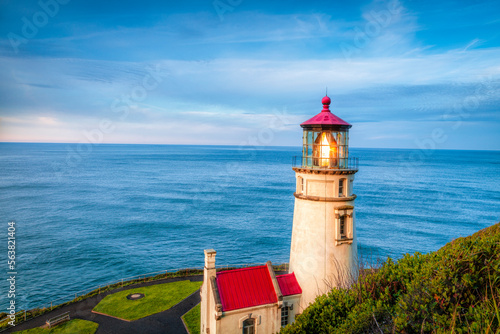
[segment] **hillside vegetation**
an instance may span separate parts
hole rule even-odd
[[[379,270],[364,275],[349,289],[334,289],[329,293],[319,297],[290,325],[281,330],[281,334],[304,333],[489,333],[500,334],[500,222],[468,237],[457,239],[447,244],[438,251],[427,254],[406,255],[396,263],[389,258]]]

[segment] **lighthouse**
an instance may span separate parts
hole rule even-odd
[[[301,124],[303,131],[302,157],[295,160],[293,169],[296,175],[296,184],[289,272],[294,274],[302,289],[302,294],[299,307],[303,310],[318,296],[327,292],[334,287],[346,287],[357,278],[357,248],[354,203],[356,196],[353,192],[354,175],[358,170],[358,159],[349,156],[349,131],[351,125],[335,115],[330,110],[331,99],[326,95],[322,100],[323,108],[320,113]]]

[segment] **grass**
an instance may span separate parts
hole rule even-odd
[[[200,334],[200,319],[201,315],[200,304],[195,305],[192,309],[182,316],[182,319],[186,325],[190,334]]]
[[[95,333],[98,327],[98,324],[90,321],[78,319],[74,319],[69,321],[51,328],[40,328],[40,327],[17,332],[14,333],[25,334],[91,334]]]
[[[157,313],[167,310],[181,301],[196,291],[201,287],[202,282],[192,282],[188,280],[162,284],[122,291],[106,296],[94,309],[94,311],[106,314],[112,316],[128,320],[135,320]],[[136,300],[127,300],[127,295],[141,292],[146,297]]]
[[[170,272],[153,276],[138,278],[126,281],[106,285],[82,295],[78,295],[76,298],[63,303],[54,305],[53,307],[34,308],[26,311],[26,320],[29,320],[33,318],[63,307],[86,299],[99,294],[126,286],[147,282],[161,280],[169,278],[193,276],[203,274],[203,270],[186,268],[188,269],[182,269],[176,272]],[[10,318],[6,317],[6,313],[2,312],[0,315],[0,330],[10,327],[9,322]],[[15,324],[17,325],[25,321],[24,318],[24,313],[21,311],[16,314],[16,320]]]

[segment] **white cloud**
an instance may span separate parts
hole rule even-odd
[[[275,111],[288,108],[290,123],[278,131],[286,136],[300,132],[299,123],[321,110],[320,99],[327,85],[333,101],[332,110],[347,121],[359,123],[366,132],[359,137],[369,143],[388,144],[390,139],[402,139],[412,135],[398,132],[399,126],[405,126],[413,136],[422,129],[409,126],[415,122],[452,121],[442,117],[470,96],[478,102],[473,114],[485,121],[499,122],[493,113],[498,107],[500,96],[498,88],[500,48],[478,48],[484,42],[477,37],[461,48],[438,52],[431,45],[422,45],[416,38],[416,32],[423,28],[419,24],[417,15],[403,8],[390,17],[390,23],[372,35],[350,60],[344,57],[339,46],[343,43],[355,44],[356,33],[369,31],[368,24],[374,20],[374,14],[386,10],[387,2],[376,1],[364,8],[359,21],[343,22],[323,13],[277,15],[240,11],[228,15],[224,25],[205,14],[178,14],[169,16],[152,27],[119,28],[99,33],[88,32],[77,37],[50,40],[54,44],[87,41],[93,48],[111,40],[111,52],[118,53],[124,48],[129,52],[153,52],[155,61],[125,61],[61,57],[36,56],[24,58],[0,57],[0,90],[4,99],[0,112],[4,118],[1,126],[16,130],[16,137],[8,137],[3,130],[3,138],[20,138],[19,130],[26,132],[26,137],[33,138],[35,133],[43,133],[40,138],[50,138],[49,128],[61,128],[54,140],[73,140],[80,137],[82,129],[94,127],[104,117],[117,123],[117,131],[105,137],[108,142],[138,142],[235,143],[264,128]],[[115,99],[130,95],[148,73],[147,66],[161,64],[163,79],[158,88],[148,91],[145,100],[131,102],[128,116],[121,120],[111,107]],[[177,48],[189,52],[186,57],[157,56]],[[378,122],[377,127],[386,129],[388,133],[380,134],[364,127]],[[129,40],[147,44],[146,48],[126,48]],[[22,124],[16,121],[24,117],[38,120],[39,132],[34,123]],[[180,131],[187,127],[197,132],[196,140]],[[393,127],[389,122],[403,120],[410,122]],[[323,53],[314,50],[322,46]],[[49,40],[34,41],[32,45]]]

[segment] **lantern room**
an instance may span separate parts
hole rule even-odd
[[[317,115],[300,125],[304,129],[303,136],[302,168],[323,169],[349,169],[353,168],[357,169],[356,162],[354,159],[349,159],[348,152],[349,129],[351,125],[332,113],[329,108],[332,100],[326,95],[322,100],[323,110]]]

